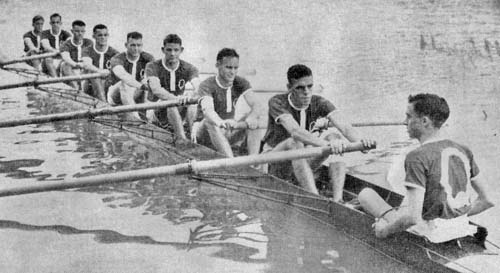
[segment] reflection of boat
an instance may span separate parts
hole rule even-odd
[[[191,176],[194,179],[268,200],[285,204],[307,214],[324,223],[340,229],[353,238],[369,245],[388,256],[425,272],[484,272],[484,266],[493,263],[499,264],[498,254],[499,248],[486,240],[484,248],[481,244],[481,235],[485,235],[483,230],[475,237],[468,237],[440,244],[429,243],[424,238],[408,233],[401,233],[386,239],[377,239],[374,235],[372,228],[373,218],[347,203],[343,204],[334,203],[324,197],[311,194],[300,188],[271,176],[264,175],[255,170],[248,168],[235,168],[218,172],[200,173]],[[167,148],[177,155],[180,162],[187,159],[206,160],[221,157],[219,154],[205,147],[189,142],[178,139],[169,132],[138,120],[126,120],[109,118],[93,118],[94,122],[113,127],[167,143]],[[348,176],[344,196],[345,200],[354,200],[357,193],[364,187],[372,187],[392,205],[399,205],[402,199],[400,195],[352,176]],[[70,89],[59,85],[37,87],[44,92],[98,107],[106,106],[106,104]],[[326,169],[320,169],[319,178],[327,177]],[[28,67],[20,65],[22,72],[30,71]],[[196,239],[212,239],[205,236]]]

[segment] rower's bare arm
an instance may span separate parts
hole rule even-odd
[[[424,188],[407,187],[408,206],[402,207],[398,210],[394,212],[394,215],[387,214],[384,218],[375,223],[375,232],[377,237],[384,238],[390,235],[395,233],[404,231],[410,227],[416,224],[423,219],[421,217],[422,213],[423,203],[425,192]]]
[[[307,145],[311,145],[319,147],[324,146],[330,145],[328,141],[321,139],[315,136],[308,131],[300,127],[300,126],[294,119],[291,114],[284,114],[279,117],[278,121],[290,134],[293,139],[301,142]]]
[[[487,192],[483,184],[479,177],[478,177],[471,179],[471,183],[473,188],[476,192],[478,194],[477,198],[473,201],[472,206],[468,214],[470,216],[478,214],[494,206],[494,203],[490,201],[487,195]]]
[[[246,115],[245,120],[247,124],[250,129],[265,128],[267,125],[267,120],[266,116],[268,113],[268,105],[265,100],[260,99],[259,102],[259,97],[252,89],[248,89],[242,94],[243,98],[250,108],[250,112]]]
[[[141,88],[142,84],[143,83],[138,82],[131,74],[127,73],[123,66],[121,65],[117,65],[112,68],[112,71],[116,77],[117,77],[123,82],[127,85],[133,87],[137,88]]]
[[[23,39],[26,46],[28,47],[30,53],[31,52],[38,52],[39,50],[33,43],[31,39],[27,38],[25,38]]]
[[[359,135],[356,129],[348,122],[346,117],[342,115],[343,114],[339,111],[332,111],[327,117],[329,121],[329,125],[337,128],[342,134],[345,137],[350,141],[353,142],[359,141],[360,139]]]
[[[213,99],[211,96],[203,96],[201,99],[200,103],[201,109],[203,113],[205,119],[211,123],[214,124],[219,127],[223,126],[224,122],[220,117],[215,111]]]
[[[148,79],[149,86],[151,90],[152,93],[157,97],[162,100],[169,100],[176,99],[177,97],[166,90],[162,87],[159,78],[155,76],[149,76]]]
[[[41,44],[44,49],[45,50],[49,52],[58,52],[58,50],[54,48],[50,45],[50,43],[48,39],[42,39],[41,42]]]
[[[89,57],[83,57],[82,60],[82,68],[83,68],[88,71],[96,73],[109,73],[109,70],[101,69],[97,67],[92,64],[92,59]]]
[[[64,51],[60,53],[62,60],[69,65],[74,68],[80,66],[74,61],[73,61],[69,53],[70,52]]]

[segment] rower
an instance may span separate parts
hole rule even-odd
[[[409,136],[418,140],[421,146],[408,153],[405,159],[405,178],[404,183],[407,193],[402,206],[394,208],[387,204],[374,190],[367,188],[360,192],[359,201],[364,209],[377,218],[374,227],[376,236],[382,238],[394,233],[406,230],[425,237],[433,242],[444,242],[476,233],[477,227],[469,225],[468,217],[489,209],[494,205],[489,199],[484,184],[480,181],[478,168],[471,152],[468,147],[444,138],[440,134],[440,128],[449,116],[450,111],[445,99],[433,94],[419,94],[414,96],[409,96],[405,122]],[[477,198],[471,203],[473,190],[477,193]]]
[[[41,53],[41,37],[44,23],[44,19],[41,15],[37,15],[32,18],[32,22],[33,30],[28,31],[23,35],[24,47],[24,51],[28,56]],[[32,60],[27,63],[32,66],[41,72],[42,67],[41,66],[41,60]]]
[[[110,60],[113,57],[119,53],[116,49],[108,45],[108,39],[109,35],[107,26],[100,24],[96,24],[93,29],[93,37],[95,41],[94,45],[83,49],[82,54],[83,68],[88,72],[103,73],[107,73],[111,67]],[[95,78],[90,80],[91,85],[86,87],[84,90],[87,94],[106,102],[106,92],[105,85],[106,79],[102,78]]]
[[[143,51],[142,33],[136,32],[131,32],[127,34],[126,44],[125,42],[126,51],[114,56],[110,61],[110,65],[112,74],[108,79],[107,86],[109,86],[107,94],[107,102],[113,106],[120,105],[127,105],[139,103],[143,103],[145,99],[146,91],[149,87],[142,81],[144,80],[146,64],[155,60],[154,59],[153,55]],[[133,114],[136,118],[140,118],[135,111]]]
[[[146,76],[150,84],[151,91],[148,97],[148,101],[169,100],[175,99],[186,100],[194,95],[185,93],[186,84],[190,83],[196,92],[199,82],[199,73],[197,68],[193,65],[181,59],[180,56],[184,50],[181,38],[176,34],[170,34],[164,37],[162,51],[165,57],[150,63],[146,67]],[[176,135],[185,140],[186,136],[183,125],[183,118],[188,123],[188,127],[191,128],[197,109],[195,105],[173,107],[166,109],[155,110],[153,115],[149,118],[155,123],[162,127],[166,126],[168,122],[171,125]]]
[[[335,131],[321,137],[312,133],[309,129],[313,129],[313,125],[319,118],[327,118],[330,125],[336,128],[348,140],[352,142],[361,141],[367,149],[375,143],[371,140],[360,138],[358,132],[345,119],[332,103],[321,96],[312,94],[313,84],[313,76],[310,68],[301,64],[290,66],[287,73],[288,82],[287,86],[288,92],[284,94],[279,94],[269,99],[269,114],[267,134],[264,138],[263,152],[272,152],[299,149],[308,146],[331,146],[333,153],[343,153],[345,143]],[[328,156],[318,158],[294,160],[290,162],[274,163],[269,165],[269,173],[290,181],[294,180],[309,192],[318,194],[314,179],[313,171],[321,166]],[[342,202],[343,185],[345,180],[346,166],[345,162],[330,162],[329,167],[330,180],[333,192],[333,201]]]
[[[50,16],[50,22],[51,28],[43,31],[41,35],[41,44],[44,52],[59,52],[60,47],[62,43],[71,38],[71,33],[61,28],[62,24],[62,18],[60,14],[55,13]],[[57,57],[53,58],[51,57],[45,59],[45,64],[48,74],[53,77],[59,76],[58,75],[57,71],[59,71],[61,62],[61,58]]]
[[[234,49],[224,48],[217,53],[216,64],[218,71],[217,75],[205,79],[200,85],[198,94],[201,97],[199,122],[193,128],[193,140],[205,145],[213,145],[216,150],[228,157],[234,157],[231,145],[246,139],[247,143],[247,149],[250,154],[258,153],[263,133],[255,129],[259,126],[259,120],[265,120],[265,118],[259,119],[265,111],[265,104],[259,102],[257,96],[251,89],[250,83],[244,78],[237,75],[239,64],[239,55]],[[239,121],[246,121],[246,128],[236,128]]]
[[[60,47],[61,56],[62,60],[61,65],[61,72],[63,76],[72,76],[81,74],[81,69],[83,68],[82,57],[82,53],[85,48],[94,46],[92,40],[84,38],[86,25],[83,21],[79,20],[72,21],[72,30],[71,30],[73,37],[65,41]],[[71,82],[72,87],[79,90],[79,84],[76,82]]]

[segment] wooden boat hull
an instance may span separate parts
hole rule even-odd
[[[440,244],[433,244],[420,237],[404,232],[383,240],[376,238],[372,228],[373,218],[363,212],[348,206],[332,202],[326,198],[311,194],[296,186],[272,176],[263,174],[251,168],[238,168],[222,172],[197,174],[193,178],[212,184],[288,205],[324,223],[344,232],[353,239],[367,244],[388,256],[426,272],[482,272],[461,265],[460,259],[465,257],[484,258],[496,258],[493,263],[498,263],[498,256],[490,255],[498,252],[498,248],[490,244],[483,248],[475,242],[475,238],[471,237],[460,239],[460,247],[456,241]],[[173,134],[150,124],[135,120],[124,120],[120,121],[115,119],[95,118],[93,121],[106,125],[116,127],[133,133],[165,142],[171,151],[186,159],[206,160],[223,157],[216,152],[203,146],[176,138]],[[346,197],[356,195],[363,187],[372,187],[392,205],[398,205],[403,197],[348,174],[345,187]],[[52,86],[38,88],[48,93],[96,107],[107,106],[107,104],[77,92]],[[326,178],[328,171],[324,168],[320,170],[319,177]]]

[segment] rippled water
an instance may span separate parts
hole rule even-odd
[[[472,147],[493,199],[500,200],[500,191],[495,190],[500,177],[498,168],[500,123],[498,62],[500,58],[499,27],[500,6],[497,1],[245,1],[116,1],[22,1],[2,0],[0,4],[2,51],[16,56],[20,55],[21,35],[29,29],[32,15],[40,13],[46,17],[54,12],[61,12],[66,29],[74,19],[84,19],[90,27],[98,23],[106,23],[111,30],[110,44],[121,50],[126,31],[139,30],[144,34],[145,49],[159,58],[162,37],[169,32],[179,33],[184,40],[184,57],[206,71],[213,71],[216,51],[225,46],[235,47],[241,54],[241,71],[258,89],[284,89],[286,67],[297,62],[306,63],[313,68],[318,92],[329,98],[354,121],[403,120],[407,95],[424,91],[446,96],[453,111],[444,133]],[[65,268],[88,268],[94,266],[96,271],[121,272],[189,271],[292,272],[310,271],[341,272],[368,272],[407,271],[341,236],[335,231],[277,207],[180,178],[157,181],[143,181],[106,189],[98,194],[87,192],[50,193],[0,199],[2,238],[10,247],[3,253],[15,262],[0,265],[17,272],[32,271],[38,268],[55,271]],[[0,175],[5,186],[35,183],[77,175],[108,172],[168,163],[169,153],[142,139],[84,121],[1,129]],[[409,144],[404,128],[373,127],[360,129],[379,141],[380,150],[365,156],[346,156],[353,173],[383,181],[393,162]],[[41,99],[39,95],[17,89],[2,92],[0,117],[4,118],[66,110],[68,106]],[[492,238],[499,238],[500,214],[497,208],[475,218],[488,227]],[[188,228],[194,229],[208,222],[200,231],[217,230],[199,234],[203,244],[188,251]],[[60,258],[62,252],[67,258],[58,266],[48,262]],[[14,78],[2,72],[0,83]],[[370,261],[374,264],[355,265],[358,260]],[[27,254],[32,262],[22,262]],[[219,232],[225,234],[218,237],[210,234]],[[244,74],[255,69],[256,75]]]

